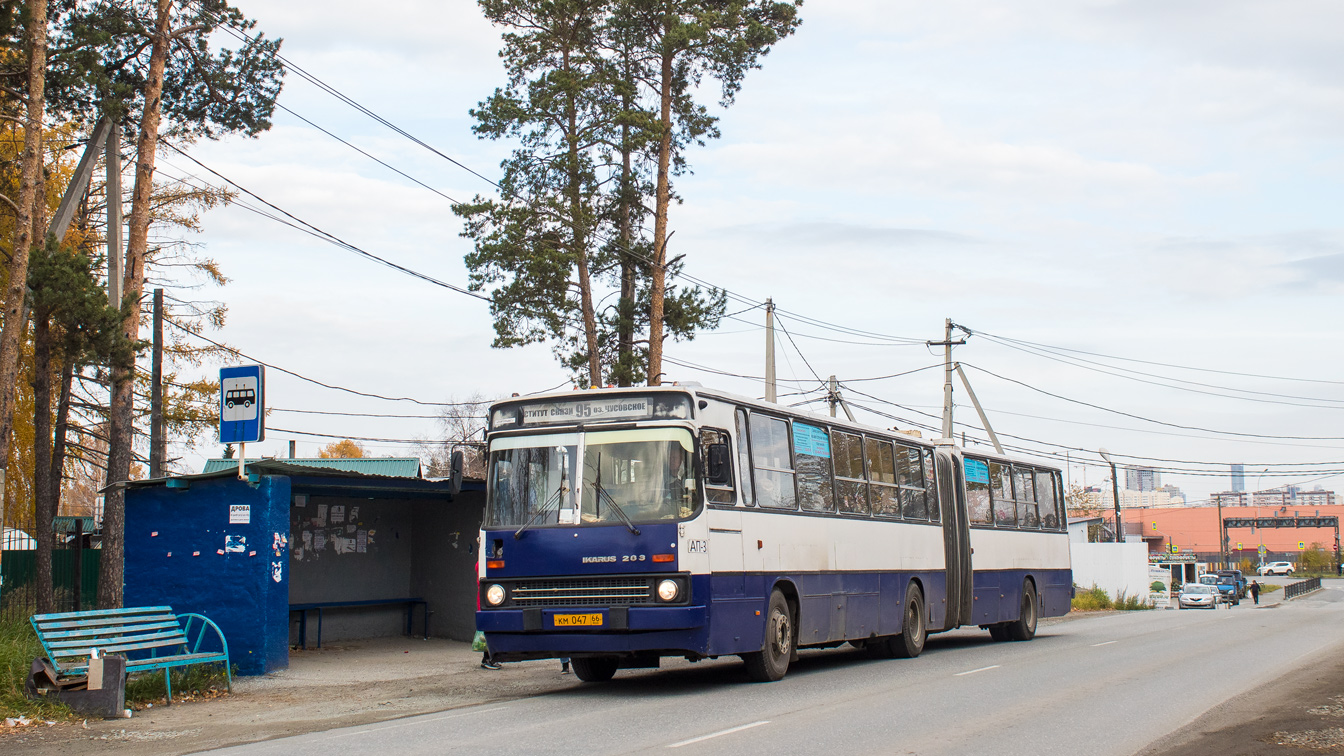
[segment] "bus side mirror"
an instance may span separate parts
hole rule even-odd
[[[707,446],[707,480],[710,485],[726,486],[732,484],[731,461],[728,444],[722,443],[714,443]]]
[[[455,496],[460,493],[462,484],[464,460],[464,455],[461,449],[453,450],[450,456],[450,482],[449,486],[450,494]]]

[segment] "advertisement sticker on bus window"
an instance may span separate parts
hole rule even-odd
[[[807,455],[824,458],[830,458],[829,438],[825,430],[804,424],[795,422],[793,426],[794,448],[796,454]]]
[[[965,458],[965,474],[966,482],[971,483],[989,484],[989,480],[988,467],[986,462],[970,458]]]

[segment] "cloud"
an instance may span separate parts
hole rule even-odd
[[[838,222],[808,222],[804,223],[769,224],[753,223],[717,229],[713,232],[729,238],[748,238],[759,242],[795,246],[851,246],[905,247],[935,244],[975,244],[981,242],[977,238],[963,234],[937,230],[908,228],[890,228]]]

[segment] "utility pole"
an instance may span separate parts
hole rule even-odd
[[[945,366],[944,401],[942,423],[942,438],[955,440],[953,422],[953,394],[952,379],[953,367],[951,357],[952,346],[965,344],[965,339],[952,340],[952,333],[953,323],[949,317],[945,321],[945,337],[943,341],[929,341],[925,343],[929,346],[943,346],[945,351]]]
[[[836,407],[837,405],[844,410],[846,417],[852,422],[856,422],[854,417],[839,391],[837,378],[833,374],[828,381],[828,400],[830,407],[830,417],[836,417]]]
[[[766,330],[765,401],[773,403],[777,401],[775,362],[774,307],[772,299],[768,298],[766,302]]]
[[[959,363],[954,365],[956,373],[961,380],[988,436],[997,453],[1005,454],[1004,450],[999,441],[985,412],[980,404]],[[963,447],[966,445],[963,440]]]
[[[1104,448],[1099,450],[1099,454],[1110,465],[1113,492],[1115,519],[1115,543],[1123,543],[1121,508],[1121,503],[1118,485],[1118,478],[1116,465],[1108,451]],[[1220,533],[1221,531],[1221,517],[1220,519]]]
[[[151,394],[150,467],[150,478],[159,478],[163,476],[166,454],[166,442],[164,422],[162,361],[163,355],[163,288],[156,288],[153,293],[153,346],[152,355]]]
[[[112,307],[120,309],[121,304],[122,272],[122,207],[120,145],[120,127],[114,119],[109,119],[111,123],[105,149],[107,208],[107,230],[106,234],[108,277],[108,291],[109,303]]]

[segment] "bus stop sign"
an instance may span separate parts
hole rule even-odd
[[[220,443],[251,443],[264,441],[264,368],[260,365],[220,368]]]

